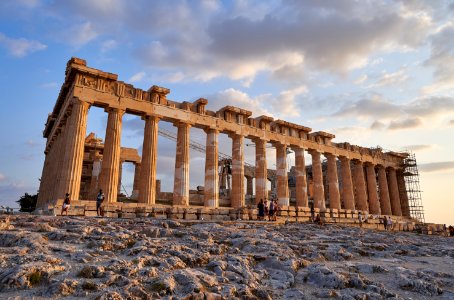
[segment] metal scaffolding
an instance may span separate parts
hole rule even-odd
[[[404,178],[405,182],[406,193],[406,197],[408,197],[408,207],[411,217],[425,224],[424,211],[422,203],[421,192],[419,182],[419,174],[416,161],[415,154],[411,152],[408,152],[408,156],[403,161],[403,172],[402,174]]]

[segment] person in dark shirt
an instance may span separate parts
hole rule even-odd
[[[257,206],[258,210],[258,219],[260,220],[264,220],[265,215],[264,212],[264,207],[265,209],[263,199],[261,199]]]

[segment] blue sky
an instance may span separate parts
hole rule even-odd
[[[454,199],[450,190],[454,176],[454,21],[454,1],[346,1],[166,1],[86,0],[70,1],[26,0],[0,1],[0,85],[2,93],[0,167],[0,203],[10,205],[25,192],[36,193],[44,157],[42,132],[47,115],[52,109],[62,83],[67,60],[74,56],[86,59],[89,66],[118,74],[120,79],[146,90],[155,83],[171,89],[170,100],[191,101],[203,96],[209,100],[208,109],[216,110],[225,105],[233,105],[251,110],[255,116],[264,114],[335,134],[335,142],[347,141],[364,146],[378,146],[391,150],[411,149],[417,154],[426,220],[453,224]],[[172,182],[175,144],[160,137],[158,175],[163,181],[163,189],[170,189]],[[141,149],[143,120],[125,115],[122,145]],[[203,155],[191,151],[191,188],[203,184]],[[103,138],[106,115],[101,109],[90,109],[88,129]],[[133,168],[125,164],[124,173],[126,190],[131,189]],[[230,153],[230,139],[221,135],[221,152]],[[204,134],[199,130],[191,129],[193,140],[204,143]],[[254,149],[247,148],[246,159],[252,162]],[[273,165],[273,150],[269,149],[269,166]],[[175,131],[171,124],[160,124],[164,128]]]

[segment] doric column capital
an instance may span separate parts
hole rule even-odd
[[[174,122],[173,121],[173,126],[178,127],[176,128],[185,127],[189,128],[192,127],[193,124],[192,123],[179,120]]]
[[[161,118],[155,115],[149,114],[145,114],[141,116],[141,119],[144,120],[151,119],[157,122],[159,122]]]
[[[203,129],[206,134],[212,133],[217,134],[219,133],[219,130],[216,128],[211,127],[207,127]]]
[[[337,158],[337,155],[327,152],[322,154],[327,158],[330,159],[335,158],[333,159]]]

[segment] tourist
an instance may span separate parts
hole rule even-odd
[[[314,222],[321,226],[323,225],[323,222],[320,216],[320,214],[317,214],[314,220]]]
[[[385,231],[387,231],[388,227],[388,221],[386,216],[384,216],[383,219],[383,223]]]
[[[310,204],[311,221],[311,222],[315,222],[315,211],[313,203]]]
[[[443,234],[441,235],[445,236],[449,236],[448,228],[447,228],[446,224],[443,224]]]
[[[280,207],[276,199],[273,200],[274,204],[273,220],[273,221],[277,221],[277,215],[280,209]]]
[[[454,237],[454,228],[451,224],[448,228],[449,230],[449,236]]]
[[[258,210],[258,220],[263,220],[264,218],[264,204],[263,199],[261,199],[257,206]]]
[[[268,216],[269,212],[269,208],[268,201],[269,200],[265,199],[264,204],[264,216]]]
[[[97,212],[97,216],[102,216],[104,215],[103,210],[101,206],[105,198],[105,196],[101,188],[97,196],[96,203]]]
[[[361,212],[358,212],[358,219],[360,226],[361,228],[362,226],[363,220]]]
[[[66,193],[64,201],[62,207],[61,214],[62,216],[65,211],[66,213],[67,216],[68,214],[68,209],[70,208],[70,204],[71,200],[70,201],[69,193]]]
[[[392,217],[389,217],[388,222],[388,226],[391,232],[393,229],[393,222],[391,218]]]
[[[269,208],[268,219],[270,221],[274,220],[273,219],[274,209],[274,201],[272,200],[270,200]]]

